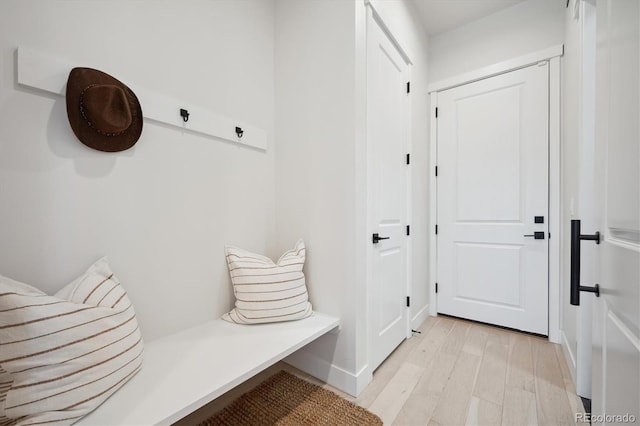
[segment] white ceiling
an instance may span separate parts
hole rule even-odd
[[[413,0],[429,35],[433,35],[450,30],[469,22],[473,21],[524,1],[525,0]]]

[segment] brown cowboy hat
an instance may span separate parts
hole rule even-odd
[[[111,76],[101,71],[89,68],[75,68],[70,71],[66,89],[66,100],[68,117],[72,130],[80,141],[87,146],[100,151],[113,152],[123,151],[133,146],[142,134],[143,118],[140,104],[134,93],[123,83]]]

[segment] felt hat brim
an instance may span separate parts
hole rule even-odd
[[[101,71],[89,68],[75,68],[70,71],[66,89],[66,99],[67,113],[70,125],[74,133],[81,142],[87,146],[94,149],[107,152],[117,152],[129,149],[137,142],[142,132],[143,122],[142,110],[138,99],[131,89],[115,78]],[[116,86],[122,89],[127,99],[131,115],[131,123],[125,130],[115,135],[102,133],[95,129],[83,114],[81,108],[81,98],[83,91],[93,85],[109,85]]]

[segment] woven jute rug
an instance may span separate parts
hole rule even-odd
[[[320,425],[337,426],[383,425],[381,419],[372,413],[344,399],[332,392],[310,383],[284,371],[281,371],[240,397],[224,409],[203,422],[198,426],[265,425],[302,426]]]

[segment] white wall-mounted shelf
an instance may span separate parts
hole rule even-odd
[[[265,131],[240,120],[235,120],[211,111],[205,108],[157,93],[126,80],[125,84],[133,90],[141,103],[144,118],[150,120],[167,124],[185,130],[228,141],[238,145],[251,147],[267,151],[267,136]],[[17,60],[17,81],[21,85],[38,89],[65,97],[66,84],[70,70],[77,66],[86,66],[45,54],[23,47],[19,47],[16,52]],[[184,122],[180,114],[180,108],[187,109],[190,115],[188,122]],[[243,137],[238,137],[236,133],[236,127],[240,127],[243,131]]]

